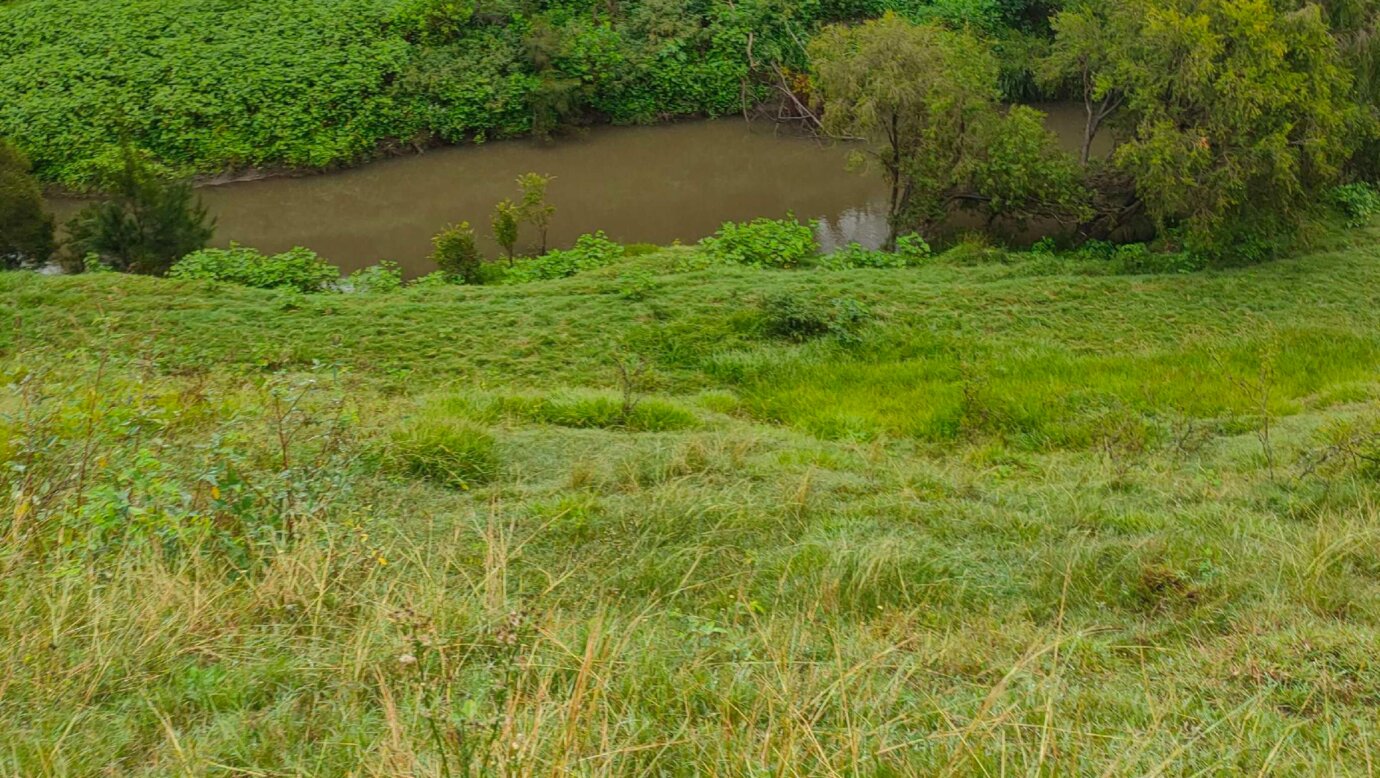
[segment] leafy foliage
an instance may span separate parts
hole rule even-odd
[[[892,269],[914,266],[924,261],[932,256],[931,247],[919,236],[912,233],[897,238],[897,247],[895,251],[885,251],[868,249],[860,244],[852,243],[842,249],[831,252],[821,257],[818,264],[822,267],[831,270],[842,270],[860,268]]]
[[[71,245],[78,255],[94,254],[106,265],[118,271],[157,275],[165,272],[180,258],[205,246],[215,231],[204,207],[186,182],[169,183],[160,179],[156,170],[127,145],[122,151],[122,164],[108,181],[109,199],[90,205],[74,217],[68,228]]]
[[[508,199],[504,199],[496,205],[490,220],[492,233],[495,240],[504,251],[510,264],[514,261],[521,219],[521,213],[518,206]]]
[[[475,284],[481,281],[480,271],[483,261],[475,243],[475,234],[466,221],[448,227],[433,238],[433,252],[431,259],[443,274],[467,284]]]
[[[893,234],[907,227],[933,231],[961,207],[985,210],[990,218],[1008,217],[1021,220],[1035,215],[1074,223],[1083,216],[1085,195],[1079,172],[1043,125],[1041,113],[1025,107],[1004,114],[998,100],[997,63],[989,49],[970,31],[955,31],[933,23],[914,24],[892,13],[859,26],[832,25],[810,44],[816,70],[815,84],[826,130],[836,135],[869,139],[868,154],[882,167],[890,188],[888,218]]]
[[[1380,191],[1370,184],[1362,181],[1335,187],[1329,191],[1329,199],[1345,216],[1349,226],[1358,227],[1369,223],[1380,210]]]
[[[504,278],[504,283],[522,283],[568,277],[577,273],[606,266],[622,258],[625,253],[621,245],[609,239],[602,231],[580,236],[571,249],[551,251],[540,257],[522,260],[508,270]]]
[[[356,292],[368,294],[382,294],[395,292],[403,288],[404,284],[400,266],[394,262],[385,260],[373,265],[356,271],[349,276],[350,287]]]
[[[547,193],[552,176],[530,173],[519,176],[517,182],[521,191],[521,197],[517,210],[517,214],[521,221],[531,224],[537,231],[540,238],[539,249],[544,255],[547,250],[547,236],[550,222],[555,213],[555,207],[547,202]]]
[[[465,0],[269,0],[229,4],[212,0],[29,0],[0,6],[0,135],[10,136],[33,159],[39,177],[82,189],[95,187],[118,154],[118,139],[123,137],[182,175],[256,166],[322,168],[359,161],[384,149],[437,140],[454,143],[531,133],[545,135],[594,118],[637,124],[676,116],[732,114],[762,94],[755,75],[776,60],[803,71],[806,63],[796,43],[829,16],[875,13],[870,5],[752,0],[730,4],[695,0],[573,0],[564,3],[472,2]]]
[[[825,336],[834,336],[842,341],[850,342],[856,339],[858,329],[871,320],[871,314],[861,303],[850,298],[839,298],[824,302],[790,292],[781,292],[766,296],[759,301],[762,333],[768,337],[801,343]]]
[[[168,272],[170,278],[189,280],[212,280],[265,289],[289,288],[306,294],[332,290],[340,279],[340,270],[306,248],[298,247],[276,255],[265,255],[252,248],[234,245],[227,249],[204,249],[191,253],[174,264]]]
[[[1142,207],[1162,232],[1178,228],[1190,250],[1218,259],[1261,259],[1276,255],[1319,192],[1335,180],[1357,144],[1364,115],[1352,96],[1354,78],[1341,58],[1335,38],[1317,6],[1283,10],[1263,0],[1087,0],[1055,17],[1056,43],[1050,70],[1082,82],[1089,111],[1089,135],[1113,113],[1128,128],[1111,164],[1131,181],[1135,197],[1131,207]]]
[[[52,218],[44,212],[40,188],[32,176],[26,158],[10,144],[0,138],[0,270],[40,266],[47,262],[54,250],[54,224]]]
[[[802,223],[792,216],[779,220],[760,218],[744,223],[727,222],[714,235],[701,241],[701,248],[712,261],[757,267],[788,268],[794,267],[814,256],[818,250],[814,223]]]

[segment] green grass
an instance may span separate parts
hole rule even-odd
[[[1380,536],[1371,452],[1380,449],[1379,235],[1360,231],[1353,242],[1256,268],[1175,276],[1107,277],[1095,263],[1015,255],[973,266],[947,258],[910,270],[776,271],[724,268],[679,272],[685,250],[651,253],[569,279],[518,286],[299,297],[212,284],[105,275],[55,278],[0,273],[0,384],[0,589],[0,775],[1045,775],[1370,775],[1379,744]],[[872,317],[854,336],[790,343],[764,337],[757,302],[778,294],[859,301]],[[630,268],[655,280],[635,301],[619,291]],[[614,361],[651,366],[625,381]]]

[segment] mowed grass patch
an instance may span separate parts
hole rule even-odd
[[[623,430],[631,432],[661,432],[691,429],[702,424],[696,414],[681,404],[658,397],[645,397],[636,392],[624,395],[611,391],[566,388],[546,393],[520,393],[474,392],[440,395],[425,400],[426,406],[434,413],[495,423],[500,421],[551,425],[574,428]]]
[[[1186,340],[1182,347],[1123,354],[1084,353],[1037,342],[1014,348],[951,337],[923,337],[881,347],[876,354],[800,351],[784,356],[763,351],[724,355],[714,363],[718,370],[741,386],[744,407],[759,418],[789,424],[825,438],[870,440],[885,435],[937,442],[954,441],[966,435],[997,435],[1028,448],[1085,447],[1121,415],[1134,414],[1167,422],[1181,418],[1213,420],[1229,426],[1263,416],[1296,413],[1305,400],[1356,397],[1357,383],[1380,379],[1380,340],[1366,333],[1305,328],[1247,335],[1231,341]]]
[[[578,279],[502,288],[288,301],[250,290],[124,277],[0,277],[1,371],[0,421],[18,455],[0,470],[0,775],[426,775],[941,775],[1366,775],[1380,742],[1375,725],[1380,631],[1380,482],[1366,458],[1380,447],[1373,294],[1380,272],[1370,247],[1228,273],[1125,279],[1019,277],[984,266],[830,273],[717,270],[662,276],[655,299],[627,300]],[[878,316],[858,337],[783,344],[742,327],[760,298],[782,290],[825,301],[832,295],[863,300]],[[615,359],[633,344],[656,344],[636,405],[674,409],[627,425]],[[497,472],[484,486],[456,474],[489,457]],[[1259,407],[1248,399],[1265,363],[1271,391]],[[925,403],[940,410],[901,434]],[[399,468],[367,467],[385,451]],[[286,346],[293,360],[262,359]]]

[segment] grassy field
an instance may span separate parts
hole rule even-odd
[[[1380,231],[1362,231],[1293,259],[1247,269],[1168,276],[1113,276],[1096,263],[1025,254],[972,260],[953,253],[917,270],[685,270],[691,249],[672,249],[570,279],[526,285],[308,297],[112,274],[59,278],[0,273],[0,516],[0,775],[431,776],[492,775],[1372,775],[1380,750],[1380,484]],[[827,333],[796,343],[770,303],[783,297],[831,322]]]

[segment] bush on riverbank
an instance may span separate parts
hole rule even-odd
[[[28,160],[12,145],[0,138],[0,270],[10,270],[22,267],[41,267],[49,261],[55,246],[55,221],[44,212],[40,188],[31,174]]]
[[[217,281],[264,289],[288,288],[307,294],[335,289],[341,280],[341,271],[308,249],[300,247],[275,255],[266,255],[255,249],[232,244],[230,249],[206,249],[187,255],[170,269],[168,276],[172,279]]]

